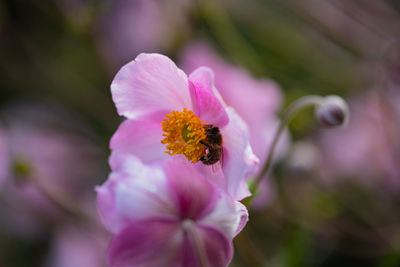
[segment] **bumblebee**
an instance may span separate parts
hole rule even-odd
[[[203,164],[208,165],[212,165],[216,163],[223,157],[223,153],[222,144],[223,142],[221,134],[219,128],[210,124],[205,124],[204,128],[206,132],[206,138],[199,143],[201,143],[207,147],[207,154],[201,157],[200,160]]]

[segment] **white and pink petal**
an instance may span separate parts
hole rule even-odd
[[[110,159],[118,170],[111,173],[108,179],[103,185],[96,188],[97,194],[97,205],[103,222],[109,231],[116,233],[128,225],[133,221],[138,220],[142,220],[151,217],[161,217],[170,218],[176,216],[177,212],[175,206],[168,197],[166,180],[164,172],[158,166],[152,165],[145,165],[137,158],[133,156],[127,156],[121,157],[118,155],[113,154]]]
[[[138,221],[132,223],[116,235],[112,240],[108,250],[108,264],[112,267],[128,267],[135,266],[146,267],[167,266],[176,267],[181,266],[181,254],[183,238],[183,233],[180,229],[180,224],[176,221],[172,220],[154,219]]]
[[[206,226],[192,224],[192,222],[188,221],[183,223],[183,228],[185,229],[185,233],[182,248],[182,267],[200,267],[204,266],[217,267],[227,267],[231,260],[233,255],[233,249],[231,240],[222,232],[215,228]]]
[[[185,107],[191,109],[191,100],[188,88],[188,82],[186,74],[176,66],[172,60],[165,56],[158,54],[143,54],[136,57],[136,59],[122,67],[115,77],[111,85],[111,89],[113,100],[117,108],[119,114],[131,119],[144,118],[157,121],[172,110],[181,110]]]
[[[165,145],[161,144],[162,136],[163,133],[160,122],[141,120],[134,120],[128,119],[121,123],[121,124],[111,139],[110,144],[111,151],[121,154],[134,155],[141,159],[145,163],[149,163],[158,160],[162,160],[170,157],[165,152],[166,150]]]
[[[201,218],[198,222],[198,224],[216,228],[221,231],[230,238],[232,238],[238,234],[246,224],[248,220],[248,212],[246,208],[243,204],[238,201],[234,201],[231,197],[221,192],[221,193],[213,210],[208,213],[205,217]]]
[[[108,251],[108,264],[112,267],[128,267],[132,266],[149,267],[167,266],[174,267],[202,267],[201,262],[207,266],[214,267],[224,267],[228,265],[232,258],[233,250],[231,241],[221,232],[215,228],[203,226],[198,226],[189,220],[181,223],[173,220],[153,219],[138,221],[133,223],[123,230],[113,238]]]
[[[249,142],[249,135],[247,126],[237,113],[230,107],[229,107],[226,109],[230,119],[230,123],[224,128],[220,129],[223,139],[223,151],[224,155],[223,166],[223,172],[226,178],[227,188],[228,193],[236,200],[240,200],[250,195],[246,182],[246,178],[250,173],[254,173],[258,167],[259,161],[258,157],[253,153]]]

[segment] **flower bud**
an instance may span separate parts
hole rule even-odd
[[[315,114],[317,119],[322,126],[329,127],[334,127],[346,124],[349,118],[349,109],[347,103],[341,97],[334,95],[330,95],[325,97],[324,101],[316,108],[316,112]]]
[[[14,178],[18,181],[23,181],[33,173],[33,167],[30,163],[25,160],[21,159],[15,159],[12,163],[12,171]]]

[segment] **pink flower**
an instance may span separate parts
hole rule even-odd
[[[97,203],[104,225],[114,236],[108,249],[108,263],[113,267],[142,266],[187,266],[193,267],[200,266],[200,261],[206,262],[207,266],[227,266],[232,257],[232,239],[243,227],[247,220],[247,210],[239,201],[233,201],[231,197],[218,187],[209,182],[193,165],[183,158],[176,157],[162,162],[162,166],[153,164],[149,165],[143,164],[137,157],[115,154],[110,157],[110,163],[114,170],[110,175],[108,180],[102,186],[97,188]]]
[[[259,159],[253,154],[249,143],[247,126],[231,107],[227,107],[213,84],[213,72],[209,69],[204,67],[196,69],[187,77],[169,58],[159,54],[140,54],[135,60],[127,64],[118,72],[111,85],[112,96],[119,114],[128,118],[121,125],[112,138],[110,145],[112,150],[116,152],[139,157],[143,162],[147,163],[168,158],[169,155],[183,154],[214,182],[224,188],[236,199],[240,199],[249,195],[245,178],[249,172],[254,171]],[[206,125],[217,127],[222,138],[222,154],[220,160],[223,169],[212,174],[210,165],[205,165],[203,159],[207,159],[212,148],[208,147]]]

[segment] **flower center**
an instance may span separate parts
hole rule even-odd
[[[207,147],[200,143],[200,141],[206,139],[206,132],[200,119],[191,111],[184,108],[181,112],[177,111],[173,111],[165,116],[168,117],[161,122],[162,129],[165,133],[163,134],[164,138],[161,142],[162,144],[166,144],[167,153],[170,155],[183,154],[186,158],[194,163],[198,162],[201,157],[205,155]]]

